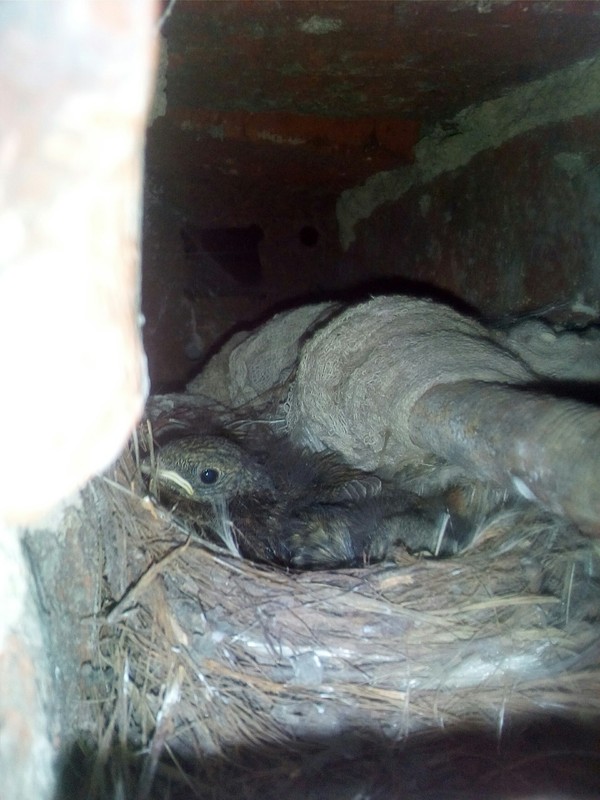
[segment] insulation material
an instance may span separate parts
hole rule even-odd
[[[499,346],[482,326],[445,306],[407,297],[380,297],[350,308],[309,339],[303,348],[289,403],[288,425],[291,437],[320,449],[326,447],[341,453],[353,464],[367,470],[397,470],[405,463],[420,457],[419,449],[414,445],[409,428],[409,418],[415,402],[433,386],[467,380],[519,383],[533,379],[526,366]]]
[[[322,303],[302,307],[276,315],[262,326],[258,332],[235,334],[194,380],[189,383],[188,392],[192,394],[200,394],[228,406],[238,407],[245,404],[255,404],[262,397],[272,396],[277,388],[285,385],[296,366],[301,342],[315,325],[333,315],[340,305],[335,303]]]
[[[258,405],[265,395],[286,397],[290,379],[300,369],[293,392],[296,397],[294,406],[311,405],[310,393],[319,394],[315,387],[336,379],[338,395],[354,395],[361,393],[369,396],[363,425],[376,425],[377,409],[373,407],[372,387],[360,386],[360,372],[352,379],[363,353],[369,352],[380,340],[389,352],[396,350],[398,361],[407,370],[415,360],[416,375],[402,373],[396,394],[403,398],[405,417],[416,399],[435,382],[477,377],[483,380],[523,381],[532,378],[526,367],[505,351],[482,326],[444,306],[425,300],[397,296],[379,298],[351,308],[335,303],[309,305],[278,314],[256,330],[233,337],[186,388],[189,394],[202,394],[234,407],[245,404]],[[296,432],[295,439],[311,439],[315,449],[323,449],[322,438],[312,430]],[[294,409],[288,424],[292,432],[301,427],[299,407]],[[370,449],[365,458],[372,464],[365,469],[374,468],[373,454]],[[319,410],[316,414],[329,416],[329,411]],[[323,419],[322,426],[329,429],[329,420]],[[455,364],[447,364],[449,353]],[[310,375],[311,365],[318,374]]]

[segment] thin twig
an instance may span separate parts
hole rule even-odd
[[[191,538],[190,536],[183,544],[176,547],[168,553],[159,561],[151,565],[146,571],[130,589],[124,595],[105,617],[105,621],[109,624],[114,624],[120,617],[124,615],[134,607],[139,597],[162,571],[174,560],[178,557],[188,548]]]

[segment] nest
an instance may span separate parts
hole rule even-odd
[[[600,720],[599,546],[572,527],[531,507],[498,514],[481,527],[472,546],[456,557],[441,560],[411,556],[398,548],[393,561],[360,569],[295,573],[247,562],[209,542],[177,515],[150,500],[133,453],[128,451],[108,476],[96,479],[84,493],[87,532],[99,554],[91,656],[82,673],[86,734],[78,741],[76,762],[91,758],[85,789],[90,797],[114,796],[116,786],[128,797],[391,797],[400,791],[407,797],[499,795],[551,787],[583,794],[600,790],[593,730]],[[81,777],[73,776],[73,759],[64,779],[81,789]]]

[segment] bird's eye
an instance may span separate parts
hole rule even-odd
[[[212,485],[218,480],[219,476],[218,470],[210,468],[206,468],[200,472],[200,479],[203,484],[208,485]]]

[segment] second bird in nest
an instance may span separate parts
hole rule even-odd
[[[383,483],[377,476],[351,468],[332,454],[315,454],[295,449],[285,441],[274,437],[253,453],[224,436],[192,435],[171,441],[159,449],[152,477],[160,492],[179,500],[181,510],[205,524],[213,516],[209,526],[223,538],[223,527],[228,526],[242,555],[252,560],[303,569],[361,566],[384,559],[394,545],[401,543],[410,551],[440,552],[439,542],[446,536],[446,543],[440,554],[454,553],[455,543],[450,535],[451,524],[441,501],[427,501],[415,494]],[[151,472],[147,463],[143,471]]]

